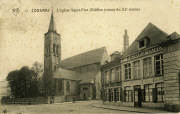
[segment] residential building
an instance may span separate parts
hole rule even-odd
[[[115,59],[112,57],[111,61],[101,66],[101,70],[102,78],[101,76],[102,88],[102,96],[104,104],[108,104],[128,106],[137,107],[150,107],[163,108],[175,111],[179,111],[180,109],[180,65],[180,35],[175,32],[169,35],[161,30],[151,23],[149,23],[144,29],[130,46],[124,51],[123,55],[121,55]],[[125,35],[127,35],[127,31],[125,31]]]

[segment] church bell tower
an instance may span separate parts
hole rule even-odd
[[[49,77],[53,76],[53,74],[56,70],[59,65],[60,65],[61,59],[61,38],[60,34],[57,33],[54,19],[53,13],[52,11],[49,27],[48,32],[44,34],[44,76],[51,76]]]

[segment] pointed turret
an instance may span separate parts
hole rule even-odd
[[[53,14],[53,13],[52,11],[51,18],[48,31],[52,31],[56,32],[56,28],[54,19]]]

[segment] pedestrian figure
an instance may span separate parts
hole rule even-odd
[[[51,97],[50,100],[50,104],[54,103],[53,102]]]
[[[50,97],[50,104],[53,104],[53,97]]]
[[[6,108],[4,111],[3,109],[3,113],[7,113],[7,112]]]
[[[73,97],[73,103],[75,103],[75,97]]]

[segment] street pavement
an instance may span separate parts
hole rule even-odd
[[[18,114],[54,114],[75,113],[75,114],[84,113],[82,114],[87,113],[142,113],[149,112],[153,113],[157,111],[158,110],[153,111],[148,109],[143,109],[142,107],[140,111],[140,109],[133,108],[135,109],[128,107],[123,107],[123,108],[118,106],[104,105],[103,106],[102,101],[99,101],[94,100],[90,101],[78,101],[74,103],[70,102],[59,103],[49,104],[43,104],[31,105],[13,104],[1,104],[0,109],[0,113],[3,113],[3,110],[7,109],[7,114],[13,114],[11,113]],[[158,113],[166,113],[162,111],[161,111]]]
[[[129,107],[121,106],[107,105],[103,104],[103,102],[95,102],[97,103],[92,103],[91,106],[98,108],[107,109],[121,111],[126,111],[128,113],[132,112],[135,113],[170,113],[172,112],[168,112],[166,111],[161,109],[149,108],[135,107]]]

